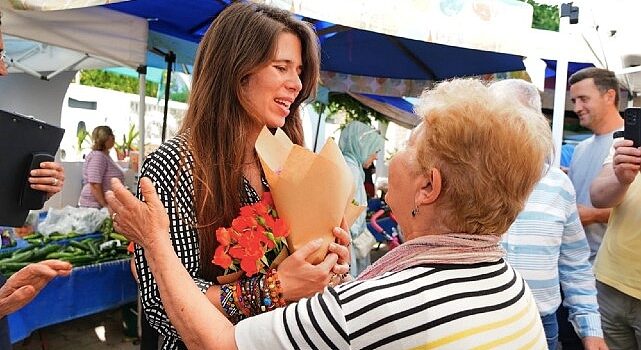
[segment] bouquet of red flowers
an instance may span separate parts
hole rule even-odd
[[[254,204],[245,206],[240,209],[240,215],[232,221],[231,227],[226,228],[222,227],[216,230],[216,238],[219,244],[215,251],[212,263],[226,269],[225,275],[236,272],[243,272],[249,277],[259,272],[265,273],[287,245],[285,238],[289,235],[289,229],[284,220],[278,217],[270,192],[265,192],[261,201]]]

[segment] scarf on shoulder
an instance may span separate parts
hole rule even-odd
[[[356,280],[365,280],[380,276],[388,272],[395,272],[423,264],[471,264],[483,262],[493,262],[497,261],[505,256],[505,252],[499,243],[502,237],[494,235],[477,235],[461,233],[449,233],[436,235],[427,235],[416,238],[404,243],[390,251],[371,265],[358,276]]]

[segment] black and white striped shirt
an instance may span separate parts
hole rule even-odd
[[[236,341],[239,349],[426,349],[547,349],[545,337],[534,299],[522,278],[504,260],[493,263],[483,263],[468,265],[423,265],[369,280],[352,282],[333,288],[326,288],[324,292],[277,310],[241,321],[236,327]]]
[[[170,233],[172,244],[177,255],[202,292],[205,293],[214,283],[203,279],[199,276],[200,264],[200,258],[198,234],[193,225],[196,221],[194,202],[193,159],[187,146],[187,142],[184,136],[178,136],[166,142],[146,158],[141,171],[141,177],[149,177],[154,183],[160,199],[165,207],[170,220]],[[135,261],[137,273],[139,277],[139,285],[143,310],[151,326],[157,330],[164,338],[162,349],[186,349],[174,327],[170,323],[162,304],[157,286],[144,255],[144,251],[140,246],[136,246],[135,253]],[[260,198],[247,180],[243,178],[243,188],[241,192],[241,205],[256,203]],[[263,177],[263,185],[267,188],[267,183]]]

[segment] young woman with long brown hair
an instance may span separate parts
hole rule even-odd
[[[263,5],[236,3],[221,12],[203,38],[196,59],[188,111],[178,136],[166,142],[146,159],[141,175],[152,179],[171,221],[169,231],[174,249],[203,294],[233,321],[243,317],[232,313],[226,295],[230,289],[216,284],[216,278],[224,272],[211,262],[217,244],[214,230],[220,227],[229,227],[242,205],[257,202],[268,187],[253,146],[262,127],[282,128],[294,143],[303,145],[303,137],[299,108],[302,102],[313,95],[318,80],[320,62],[318,40],[310,26],[292,17],[290,13]],[[336,274],[344,274],[349,270],[348,235],[343,229],[336,229],[337,243],[330,244],[330,252],[322,263],[313,266],[304,259],[318,247],[311,244],[288,257],[279,265],[277,273],[285,300],[292,301],[322,290]],[[140,284],[144,312],[151,325],[164,335],[163,349],[181,349],[184,345],[169,321],[161,302],[158,289],[142,248],[136,247],[135,258]]]

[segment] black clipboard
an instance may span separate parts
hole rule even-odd
[[[27,179],[32,160],[53,158],[58,149],[64,133],[64,129],[43,122],[30,117],[23,116],[18,114],[0,110],[0,226],[7,226],[18,227],[23,225],[30,209],[40,209],[30,207],[39,196],[44,201],[44,192],[32,190],[28,186]],[[30,206],[27,202],[26,197],[30,198]]]

